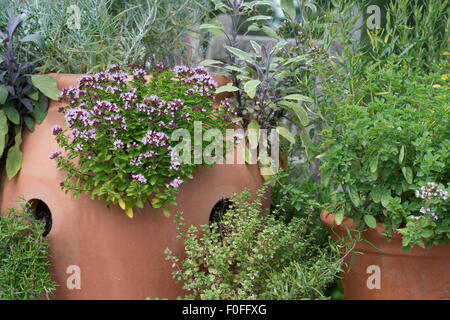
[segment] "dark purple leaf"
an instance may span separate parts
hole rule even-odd
[[[16,97],[16,93],[14,87],[10,85],[7,85],[6,88],[7,88],[9,93],[13,96]]]
[[[17,73],[13,73],[11,76],[11,82],[15,84],[17,81],[20,75],[20,74],[18,71]]]
[[[22,95],[24,95],[28,93],[28,92],[33,86],[32,84],[28,84],[22,89],[22,93],[21,91]]]
[[[21,72],[26,70],[26,69],[31,67],[31,64],[27,62],[23,62],[25,63],[22,63],[19,67],[18,71]]]
[[[31,112],[33,111],[33,107],[29,99],[27,98],[24,98],[20,99],[21,103]]]

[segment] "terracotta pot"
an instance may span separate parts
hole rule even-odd
[[[399,299],[409,300],[416,299],[450,299],[450,244],[434,246],[430,249],[425,249],[415,246],[407,254],[401,249],[401,235],[394,234],[390,243],[381,233],[386,229],[378,222],[376,228],[363,232],[363,238],[382,251],[379,251],[366,242],[359,242],[355,249],[357,253],[350,271],[343,272],[342,284],[345,298],[351,300],[368,299],[366,300]],[[346,218],[339,227],[334,222],[334,215],[325,211],[321,216],[321,220],[328,229],[334,241],[346,235],[345,226],[351,231],[355,226],[352,219]],[[379,274],[379,290],[376,286],[376,278]],[[349,264],[351,254],[344,259]]]
[[[92,200],[85,194],[74,200],[72,192],[67,194],[61,190],[60,183],[66,175],[56,169],[54,161],[49,160],[49,154],[59,148],[50,130],[56,123],[64,127],[64,118],[57,110],[62,104],[51,100],[47,117],[41,125],[37,125],[34,133],[24,130],[22,148],[24,156],[22,167],[18,175],[10,181],[3,175],[1,183],[0,210],[20,206],[16,201],[23,195],[27,201],[40,200],[46,203],[52,214],[52,228],[47,237],[49,242],[52,267],[55,281],[59,284],[55,294],[55,299],[142,299],[155,297],[173,299],[184,294],[181,285],[176,285],[171,276],[172,268],[170,263],[166,261],[164,251],[168,247],[175,253],[183,254],[183,241],[175,239],[177,235],[173,218],[166,218],[162,213],[155,217],[148,205],[143,209],[144,217],[136,213],[134,219],[129,219],[118,206],[111,206],[109,211],[105,206],[104,201]],[[200,167],[193,179],[181,186],[177,197],[178,207],[169,207],[172,212],[183,211],[186,224],[202,225],[208,223],[211,211],[215,204],[223,198],[229,198],[235,193],[239,193],[248,188],[254,197],[256,191],[264,184],[257,165],[235,164],[223,164],[207,169]],[[53,74],[60,89],[76,84],[79,75]],[[80,288],[74,287],[77,283],[78,267],[80,272]],[[271,197],[267,197],[264,207],[269,207]]]

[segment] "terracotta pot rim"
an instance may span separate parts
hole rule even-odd
[[[86,76],[92,75],[94,74],[84,73],[63,73],[51,72],[53,73],[48,73],[46,74],[55,79],[59,87],[60,83],[63,79],[70,81],[76,82],[79,78]],[[211,72],[208,73],[212,76],[217,83],[219,79],[228,82],[230,81],[230,78],[222,75]],[[151,79],[152,75],[146,75],[145,78],[148,82]],[[132,80],[133,75],[128,75],[128,81]],[[66,88],[65,83],[60,87],[62,88]],[[223,92],[226,93],[228,92]]]
[[[382,233],[386,230],[381,223],[377,222],[376,228],[367,230],[363,232],[362,236],[364,240],[369,241],[372,245],[365,242],[358,243],[357,247],[357,251],[379,254],[383,255],[398,256],[439,258],[440,257],[450,259],[450,243],[443,245],[435,245],[429,249],[422,248],[416,245],[408,252],[404,252],[402,249],[402,235],[395,233],[392,234],[392,238],[389,243],[386,238]],[[350,217],[344,217],[343,222],[339,226],[334,223],[334,214],[324,210],[320,217],[321,221],[328,229],[334,240],[341,238],[342,235],[347,233],[345,226],[350,230],[357,228],[354,222]],[[375,249],[373,246],[374,246],[380,250]]]

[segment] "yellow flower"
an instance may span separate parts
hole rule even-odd
[[[446,56],[450,55],[450,53],[448,52],[444,52],[443,55],[448,55]]]
[[[442,80],[443,80],[447,81],[448,79],[448,75],[446,74],[444,74],[441,76]]]
[[[438,84],[433,85],[434,88],[442,88],[442,86]]]

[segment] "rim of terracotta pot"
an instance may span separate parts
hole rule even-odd
[[[381,233],[387,230],[378,221],[375,228],[370,230],[370,228],[363,232],[362,237],[373,245],[371,245],[365,242],[359,242],[357,246],[357,251],[375,253],[388,255],[409,256],[427,256],[431,258],[442,257],[450,258],[450,242],[446,245],[435,245],[429,249],[424,249],[416,245],[408,252],[404,252],[402,249],[402,235],[395,233],[392,234],[392,238],[390,242],[388,242],[386,237]],[[347,234],[346,227],[350,230],[357,228],[354,222],[350,217],[344,217],[343,222],[338,226],[334,220],[334,214],[324,210],[320,217],[321,221],[328,229],[333,239],[336,240]],[[374,246],[380,250],[378,250],[373,247]]]
[[[59,89],[67,88],[76,84],[77,79],[90,74],[82,74],[60,73],[48,73],[48,75],[55,79],[57,83]],[[213,78],[218,84],[220,86],[224,85],[230,82],[230,78],[225,76],[216,74],[211,72],[209,72]],[[233,93],[229,92],[223,92],[216,96],[225,98],[229,96]],[[148,75],[145,77],[147,81],[152,77]],[[129,80],[131,80],[133,76],[128,76]]]

